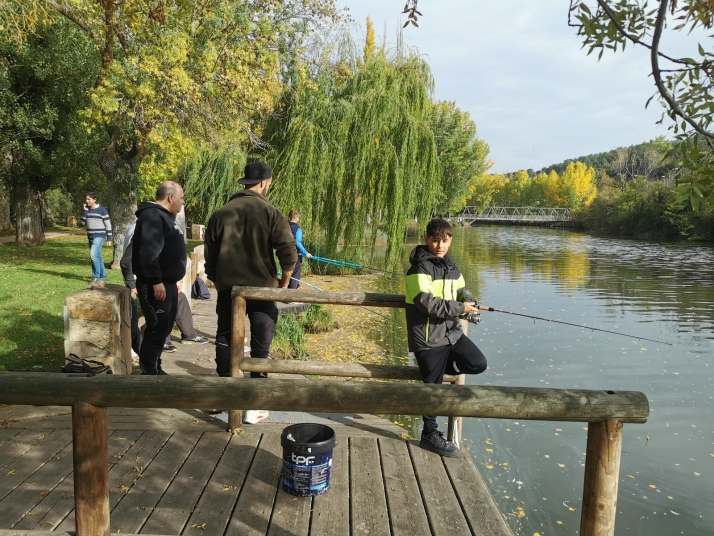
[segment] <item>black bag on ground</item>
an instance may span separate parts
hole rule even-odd
[[[210,293],[206,284],[201,278],[197,277],[196,281],[192,284],[192,297],[196,299],[202,300],[206,300],[210,299]]]
[[[98,361],[90,360],[81,358],[74,354],[70,354],[64,367],[60,370],[65,373],[82,373],[105,374],[113,374],[113,373],[110,367]]]

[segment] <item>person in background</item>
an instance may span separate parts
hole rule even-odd
[[[86,228],[90,251],[90,257],[92,265],[92,279],[90,285],[90,289],[103,288],[107,282],[107,276],[101,250],[102,246],[106,240],[107,246],[112,246],[112,228],[110,218],[107,210],[98,204],[98,195],[94,192],[87,192],[80,220],[82,225],[86,225]]]
[[[238,182],[246,187],[231,197],[229,201],[210,217],[204,240],[205,270],[207,278],[213,282],[218,292],[216,310],[218,317],[216,337],[216,369],[219,376],[226,377],[231,375],[230,360],[232,301],[232,286],[247,286],[287,288],[297,260],[297,249],[287,220],[265,197],[273,180],[272,170],[268,164],[254,161],[246,166],[244,176]],[[247,300],[246,311],[250,321],[251,339],[251,358],[268,358],[278,316],[278,309],[274,301]],[[249,410],[244,413],[244,422],[253,424],[268,418],[269,412],[262,410]],[[276,256],[282,271],[281,280],[277,279]],[[251,372],[251,378],[265,378],[268,374]]]
[[[444,219],[434,218],[427,225],[423,244],[414,248],[410,255],[411,267],[407,270],[405,306],[409,350],[414,354],[425,384],[441,384],[444,375],[479,374],[487,369],[487,361],[482,352],[463,332],[458,317],[465,314],[477,314],[478,310],[475,298],[465,287],[464,279],[448,252],[452,238],[452,226]],[[459,456],[459,447],[446,440],[438,429],[436,417],[424,415],[420,447],[446,457]]]
[[[177,282],[183,279],[186,269],[186,249],[184,235],[174,219],[184,205],[184,192],[180,185],[170,180],[159,184],[156,193],[156,202],[142,202],[136,212],[137,220],[133,238],[132,257],[132,270],[136,277],[136,285],[141,306],[146,322],[143,339],[139,354],[141,373],[145,375],[166,375],[161,366],[161,355],[166,338],[170,333],[176,318],[178,306],[178,293]]]
[[[303,235],[302,230],[298,223],[300,219],[300,213],[296,210],[291,210],[288,217],[290,228],[296,243],[298,259],[289,284],[288,288],[293,289],[299,288],[299,281],[301,278],[302,257],[309,259],[313,256],[307,251],[302,242]]]

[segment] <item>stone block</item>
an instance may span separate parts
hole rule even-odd
[[[77,227],[77,218],[74,216],[68,216],[67,219],[67,227]]]
[[[205,236],[205,226],[198,224],[193,224],[191,228],[191,236],[193,240],[204,240]]]
[[[80,357],[100,361],[111,367],[114,374],[131,374],[131,353],[130,290],[121,285],[107,285],[104,289],[84,290],[66,297],[64,311],[65,335],[65,356],[73,353]]]

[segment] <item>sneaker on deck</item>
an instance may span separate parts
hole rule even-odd
[[[205,344],[209,342],[209,339],[205,337],[199,336],[197,335],[196,337],[192,338],[181,339],[181,344]]]
[[[173,353],[177,351],[177,348],[171,343],[165,343],[163,347],[163,352],[168,353]]]
[[[269,411],[265,410],[247,410],[244,414],[243,419],[243,423],[248,424],[255,424],[261,422],[269,417]]]
[[[422,435],[420,443],[420,447],[444,457],[457,457],[460,453],[460,449],[451,442],[446,440],[441,432],[438,430],[427,435]]]

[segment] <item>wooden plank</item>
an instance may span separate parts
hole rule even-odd
[[[58,526],[67,516],[71,511],[71,530],[74,530],[74,489],[73,477],[69,477],[72,469],[70,466],[70,471],[60,483],[38,504],[12,528],[30,530],[52,529]],[[122,431],[109,433],[109,463],[112,468],[123,454],[141,437],[141,433]],[[110,470],[110,483],[111,481],[111,468]],[[120,441],[122,437],[126,438]]]
[[[261,440],[248,475],[243,485],[234,510],[227,527],[226,536],[264,536],[267,530],[277,490],[277,486],[282,472],[282,449],[280,445],[280,436],[276,434],[264,434]],[[252,383],[260,383],[268,380],[261,380]]]
[[[147,534],[180,534],[184,528],[209,479],[215,468],[220,455],[223,451],[231,436],[225,433],[204,433],[173,480],[143,527],[141,531]]]
[[[416,442],[409,442],[409,450],[422,495],[429,523],[434,536],[452,536],[456,534],[472,534],[455,493],[452,487],[440,456],[420,448]]]
[[[461,506],[472,532],[484,536],[513,536],[511,531],[498,508],[478,470],[467,452],[463,452],[459,457],[451,458],[442,458]]]
[[[39,512],[32,511],[36,505],[41,504],[48,494],[66,478],[72,471],[72,445],[68,445],[59,454],[48,461],[44,466],[25,481],[25,485],[18,487],[3,499],[0,511],[0,527],[14,527],[25,515],[34,516]]]
[[[14,462],[18,458],[22,456],[36,444],[49,436],[55,430],[46,427],[34,430],[21,430],[13,439],[8,441],[0,449],[0,470],[3,470]]]
[[[348,536],[350,532],[349,469],[349,437],[338,437],[336,446],[333,450],[333,463],[329,490],[324,494],[314,498],[310,532],[311,536]]]
[[[125,495],[112,512],[111,519],[112,531],[125,533],[138,532],[144,524],[172,480],[183,464],[200,437],[199,433],[180,432],[173,435],[147,467],[137,465],[137,477],[140,473],[143,477],[137,478],[129,493]]]
[[[6,444],[21,432],[21,430],[14,428],[0,428],[0,448]]]
[[[310,514],[312,506],[312,497],[297,497],[289,494],[282,489],[282,483],[280,483],[268,529],[267,536],[307,536],[310,524]]]
[[[261,409],[291,411],[355,413],[423,414],[488,418],[597,422],[610,419],[626,422],[646,422],[649,415],[649,402],[642,392],[490,386],[461,386],[384,382],[300,381],[270,378],[260,381],[243,378],[231,378],[183,376],[100,375],[0,372],[0,403],[52,405],[70,405],[79,400],[98,407],[174,407],[192,409],[196,407],[220,407],[232,409]]]
[[[71,432],[62,430],[46,435],[32,434],[36,437],[28,443],[24,441],[20,445],[23,450],[20,456],[2,470],[5,475],[0,481],[0,499],[4,498],[68,445],[71,441]]]
[[[356,292],[345,292],[323,291],[304,289],[297,290],[293,289],[258,287],[251,287],[247,286],[241,287],[235,286],[232,291],[232,297],[242,296],[246,299],[269,301],[315,303],[342,305],[356,305],[376,307],[405,308],[405,295]]]
[[[0,536],[76,536],[74,531],[68,532],[64,531],[60,532],[40,530],[31,530],[31,531],[12,529],[0,529]],[[140,536],[135,534],[122,534],[122,536]],[[149,535],[152,536],[163,536],[161,535]],[[141,536],[147,536],[146,534]]]
[[[187,523],[188,528],[194,525],[201,526],[201,535],[210,536],[219,536],[223,535],[237,498],[250,468],[261,436],[257,434],[244,433],[230,437],[230,442],[225,450],[194,511]]]
[[[72,407],[74,487],[76,536],[108,536],[110,532],[109,503],[108,452],[107,409],[93,406],[84,402],[75,402]]]
[[[431,536],[428,520],[406,443],[398,440],[380,439],[379,443],[390,522],[393,536]]]
[[[623,424],[615,419],[603,422],[595,423],[589,423],[588,430],[583,498],[580,532],[581,536],[613,536],[615,532],[615,523],[621,454]]]
[[[258,372],[345,377],[352,377],[422,381],[422,376],[418,368],[414,366],[367,364],[352,363],[334,363],[315,361],[300,361],[273,359],[252,359],[248,358],[241,360],[240,369],[245,372]],[[456,382],[457,376],[445,375],[443,382]]]
[[[371,536],[378,535],[390,535],[389,519],[379,454],[376,438],[351,438],[349,443],[350,449],[350,498],[352,534],[358,535],[367,534]]]

